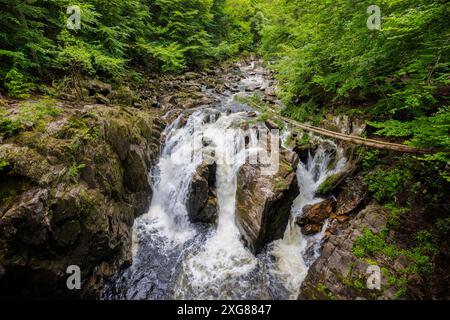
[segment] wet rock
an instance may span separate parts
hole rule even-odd
[[[145,212],[151,199],[151,190],[148,180],[148,173],[158,153],[162,124],[151,110],[142,111],[132,108],[97,105],[64,107],[58,123],[51,124],[41,132],[37,130],[25,132],[10,143],[0,145],[0,157],[9,163],[7,182],[14,201],[6,200],[4,205],[4,194],[0,193],[0,264],[4,271],[0,283],[0,297],[61,298],[74,297],[96,298],[110,276],[131,260],[132,226],[135,217]],[[66,269],[68,265],[79,265],[82,271],[82,291],[68,292],[66,284]],[[75,152],[69,147],[80,134],[86,135],[87,127],[92,134]],[[69,172],[74,163],[82,166],[76,176]]]
[[[304,235],[312,235],[320,232],[323,226],[323,222],[322,224],[307,224],[303,226],[302,226],[301,230]]]
[[[385,225],[387,221],[387,212],[381,207],[377,205],[369,205],[347,224],[339,225],[334,233],[330,235],[328,239],[323,246],[321,255],[313,264],[310,268],[307,276],[301,286],[301,292],[298,299],[330,299],[330,297],[339,300],[353,299],[360,297],[367,299],[372,299],[383,296],[383,291],[369,290],[365,286],[368,277],[367,270],[369,263],[356,257],[352,251],[354,245],[357,239],[363,234],[362,229],[367,228],[377,235]],[[355,286],[355,283],[360,283],[363,287]],[[385,285],[385,280],[382,280],[382,285]]]
[[[196,223],[202,222],[203,223],[215,223],[218,215],[217,202],[215,194],[216,172],[216,163],[207,162],[203,162],[196,171],[192,179],[189,189],[188,198],[186,206],[189,218],[191,222]]]
[[[336,215],[347,215],[351,213],[361,205],[368,195],[367,187],[361,174],[354,177],[347,178],[340,189],[341,189],[337,198],[336,211]]]
[[[327,199],[317,204],[313,205],[306,206],[303,210],[302,216],[298,219],[298,223],[301,225],[313,223],[321,223],[331,215],[335,209],[335,202],[331,199]]]
[[[261,166],[247,163],[242,166],[238,173],[237,182],[236,211],[236,220],[247,245],[255,253],[259,253],[267,243],[282,237],[286,228],[290,214],[290,207],[292,202],[299,193],[296,175],[296,169],[298,162],[298,158],[293,152],[283,149],[280,152],[280,162],[278,170],[275,174],[271,175],[263,174]]]
[[[335,210],[335,201],[331,199],[328,199],[314,205],[310,205],[305,207],[301,216],[297,217],[296,222],[302,229],[302,233],[309,234],[316,233],[320,231],[326,219],[327,219],[332,215]]]
[[[155,108],[159,109],[163,107],[161,103],[158,101],[154,101],[151,103],[151,107],[154,108]]]
[[[293,149],[293,150],[299,157],[301,162],[306,163],[308,160],[309,154],[313,154],[314,152],[317,148],[317,146],[308,143],[306,144],[296,144]]]
[[[267,120],[266,119],[265,124],[269,130],[279,130],[279,126],[274,122],[271,120]]]
[[[89,91],[89,95],[92,96],[96,96],[94,95],[98,94],[106,96],[112,91],[112,88],[110,84],[108,84],[96,79],[88,81],[88,82],[86,86]]]
[[[106,97],[103,95],[99,93],[95,94],[94,98],[95,98],[97,103],[103,104],[107,105],[110,104],[110,100]]]
[[[145,151],[141,148],[135,145],[131,145],[129,148],[128,155],[124,165],[124,186],[129,190],[134,192],[138,191],[142,191],[149,192],[151,188],[150,187],[150,182],[147,174],[142,175],[143,172],[149,172],[149,168],[146,163]]]
[[[319,196],[326,196],[330,194],[338,188],[348,176],[350,176],[354,169],[354,166],[351,166],[327,178],[319,187],[316,193]]]

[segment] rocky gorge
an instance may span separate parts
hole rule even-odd
[[[0,235],[0,296],[37,297],[72,297],[114,299],[380,299],[392,299],[403,285],[414,287],[423,280],[416,274],[407,274],[408,284],[401,284],[391,279],[395,276],[402,278],[404,269],[417,264],[407,253],[398,256],[393,263],[355,251],[365,234],[383,234],[390,219],[389,210],[377,204],[371,197],[360,166],[361,159],[354,145],[327,140],[304,132],[297,133],[291,128],[267,118],[265,110],[255,109],[246,101],[258,95],[262,106],[280,104],[276,97],[276,84],[272,73],[262,68],[262,62],[251,59],[201,72],[147,79],[138,91],[124,85],[113,87],[99,81],[88,81],[80,90],[69,90],[54,100],[31,99],[27,103],[43,110],[41,118],[23,122],[27,125],[11,135],[3,136],[0,147],[1,170]],[[245,162],[251,137],[240,139],[239,128],[259,130],[281,130],[278,170],[270,175],[264,174],[262,165]],[[356,119],[333,117],[324,126],[347,133],[362,134],[365,127]],[[367,267],[374,264],[383,267],[382,287],[377,290],[366,289]],[[78,265],[82,271],[82,290],[73,292],[66,288],[67,269],[71,265]],[[21,117],[19,101],[9,101],[7,108],[11,117]],[[80,104],[75,96],[81,90],[87,103]]]

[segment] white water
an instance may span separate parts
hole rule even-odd
[[[331,159],[329,151],[322,147],[305,163],[300,163],[297,170],[300,192],[292,206],[291,218],[283,239],[273,242],[262,254],[255,256],[242,244],[240,232],[235,222],[236,183],[238,170],[246,160],[244,141],[238,137],[237,125],[245,119],[245,112],[226,113],[215,110],[202,109],[194,112],[183,126],[182,115],[165,130],[166,142],[158,163],[152,173],[154,194],[149,212],[135,221],[133,237],[133,265],[117,281],[113,290],[107,294],[107,298],[148,299],[264,299],[268,298],[287,299],[296,299],[309,267],[319,255],[321,242],[327,226],[319,234],[309,237],[302,235],[299,227],[294,223],[295,217],[301,214],[305,206],[322,201],[314,195],[321,183],[345,165],[345,160],[339,152],[336,158],[341,159],[329,170]],[[199,151],[202,147],[202,137],[206,138],[215,149],[218,161],[216,182],[219,213],[217,229],[194,225],[189,222],[186,207],[189,185],[196,169],[202,161]],[[241,85],[257,85],[264,81],[263,76],[251,75],[242,81]],[[228,109],[233,97],[223,100]],[[336,146],[331,146],[330,150],[337,150]]]
[[[216,147],[216,154],[220,158],[233,160],[219,162],[217,168],[217,193],[219,212],[218,224],[217,228],[199,251],[183,260],[180,283],[185,280],[185,286],[179,286],[175,298],[186,298],[207,299],[213,297],[227,298],[236,297],[235,295],[243,284],[236,280],[255,268],[257,262],[255,257],[243,246],[240,240],[240,233],[235,223],[235,202],[237,173],[241,165],[245,162],[246,154],[244,146],[236,131],[224,131],[219,129],[230,127],[224,124],[232,123],[234,119],[239,119],[239,113],[228,116],[223,115],[216,124],[204,131],[206,137],[210,138]]]
[[[328,220],[324,225],[320,233],[312,236],[307,236],[303,235],[299,227],[294,223],[295,219],[303,213],[303,208],[320,202],[324,199],[315,196],[316,191],[327,178],[342,169],[346,165],[346,160],[342,155],[342,151],[335,146],[335,150],[339,153],[337,156],[339,160],[333,169],[329,170],[331,160],[330,153],[322,145],[316,152],[314,156],[309,153],[307,164],[300,162],[297,171],[297,178],[299,182],[300,195],[294,200],[291,211],[291,219],[285,232],[283,239],[274,242],[270,254],[276,258],[276,263],[270,271],[280,278],[288,294],[288,299],[296,299],[299,293],[300,287],[307,274],[309,266],[320,256],[320,244],[328,225]]]

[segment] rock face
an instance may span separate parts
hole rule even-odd
[[[347,178],[342,185],[341,189],[337,198],[337,206],[336,215],[340,216],[349,214],[359,207],[364,201],[368,195],[367,187],[364,181],[362,176],[359,174],[355,176]]]
[[[196,171],[190,185],[189,197],[187,201],[187,208],[190,221],[194,223],[215,223],[217,220],[218,214],[216,192],[216,163],[210,164],[203,162]]]
[[[296,169],[299,160],[296,154],[283,148],[280,152],[280,163],[278,172],[274,175],[265,175],[261,174],[261,169],[258,165],[244,164],[238,172],[237,183],[236,212],[237,223],[240,228],[247,246],[255,253],[259,253],[267,243],[282,237],[287,225],[290,215],[290,208],[293,200],[298,196],[299,192],[296,174]]]
[[[82,107],[63,108],[63,113],[38,128],[20,133],[0,144],[0,159],[8,164],[0,172],[0,258],[0,297],[64,297],[71,296],[96,297],[107,279],[123,265],[131,261],[131,232],[134,218],[146,211],[151,199],[151,190],[148,173],[158,154],[160,137],[163,124],[158,121],[155,113],[141,111],[133,108],[123,109],[98,105],[90,105]],[[68,291],[66,286],[67,268],[72,264],[81,268],[81,290]]]
[[[306,206],[303,210],[303,214],[296,219],[296,223],[302,228],[302,232],[307,235],[319,232],[322,228],[325,222],[335,211],[335,201],[331,199],[328,199],[314,205]]]
[[[369,298],[383,294],[379,291],[366,289],[366,282],[368,277],[367,270],[369,263],[359,259],[353,254],[352,249],[356,240],[363,234],[362,230],[364,227],[369,229],[374,233],[379,233],[386,223],[388,214],[384,209],[377,205],[369,205],[348,223],[339,225],[335,231],[329,238],[323,247],[321,256],[316,260],[310,268],[307,276],[302,284],[299,299],[353,299],[357,297]],[[386,280],[382,278],[382,285]],[[355,283],[362,284],[355,287]]]

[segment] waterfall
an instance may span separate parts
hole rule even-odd
[[[297,170],[300,193],[292,205],[291,218],[283,238],[268,245],[267,249],[256,257],[244,246],[235,219],[237,176],[240,167],[245,163],[249,150],[245,148],[245,141],[239,134],[239,126],[246,120],[248,106],[235,105],[231,96],[224,96],[217,108],[204,108],[194,111],[189,115],[182,114],[163,132],[166,139],[158,163],[151,172],[153,196],[149,212],[135,220],[133,231],[133,265],[117,276],[103,296],[108,299],[296,299],[309,267],[319,255],[321,241],[327,227],[326,223],[320,233],[313,236],[303,236],[294,219],[302,213],[304,206],[322,201],[314,195],[321,183],[344,166],[346,161],[338,147],[327,141],[329,148],[322,146],[304,163],[300,163]],[[203,140],[214,146],[217,165],[216,188],[218,207],[218,222],[216,227],[199,224],[192,224],[189,220],[186,205],[189,194],[189,187],[196,170],[202,162]],[[266,79],[251,73],[239,85],[259,85]],[[332,160],[330,149],[337,153],[335,163],[331,165]],[[254,66],[249,66],[246,71],[254,70]]]
[[[179,283],[185,284],[178,287],[175,297],[180,299],[189,298],[203,299],[216,298],[239,298],[245,288],[245,283],[241,283],[242,278],[255,268],[257,262],[255,257],[245,248],[240,240],[240,233],[235,223],[236,182],[238,170],[245,161],[247,155],[242,141],[235,130],[225,131],[224,123],[229,123],[231,119],[239,119],[239,113],[228,116],[222,115],[215,125],[206,129],[204,133],[207,138],[211,139],[216,148],[216,156],[225,160],[217,163],[217,193],[219,216],[217,228],[207,240],[203,247],[183,261]]]
[[[300,227],[295,224],[295,219],[303,214],[303,208],[323,201],[324,199],[315,196],[317,190],[320,186],[327,178],[343,169],[346,163],[346,159],[342,155],[342,151],[330,141],[324,142],[331,144],[338,153],[338,161],[333,169],[329,169],[331,158],[330,153],[321,145],[315,153],[313,157],[310,152],[306,163],[300,162],[297,169],[297,179],[299,183],[300,194],[294,201],[291,211],[291,219],[286,230],[283,238],[273,243],[270,250],[269,254],[275,257],[276,261],[271,267],[270,271],[283,285],[288,295],[281,297],[287,299],[295,299],[298,297],[301,284],[305,278],[310,265],[320,256],[320,245],[328,225],[328,220],[324,225],[320,233],[310,236],[306,236],[302,234]]]

